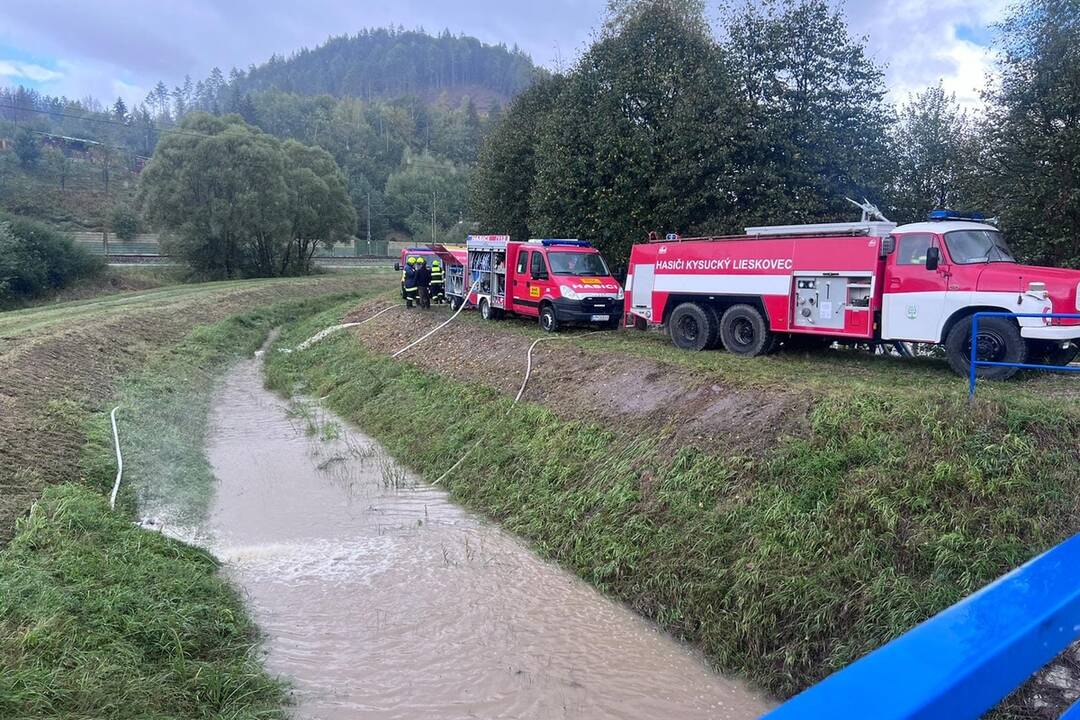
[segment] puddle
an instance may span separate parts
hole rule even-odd
[[[576,577],[539,558],[514,537],[450,502],[445,492],[417,484],[370,439],[323,414],[296,412],[263,388],[258,361],[250,359],[233,370],[214,404],[212,442],[207,451],[220,483],[207,526],[214,551],[226,562],[226,572],[244,591],[257,621],[265,632],[269,671],[290,678],[296,691],[295,717],[327,719],[348,718],[618,718],[624,720],[667,718],[754,718],[769,708],[765,700],[711,671],[697,654],[667,636],[623,606],[605,598]]]

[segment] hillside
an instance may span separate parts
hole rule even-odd
[[[287,57],[275,56],[265,63],[254,67],[245,75],[234,76],[232,89],[241,93],[268,90],[279,90],[304,95],[328,94],[337,97],[355,97],[369,100],[413,96],[432,101],[444,96],[455,102],[467,94],[484,110],[496,103],[504,104],[529,85],[538,70],[528,55],[516,48],[509,49],[504,45],[488,45],[472,37],[451,35],[448,31],[436,37],[421,31],[375,29],[336,37],[313,49],[304,48]]]

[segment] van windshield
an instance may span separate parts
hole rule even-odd
[[[947,232],[944,237],[952,261],[958,264],[974,264],[990,262],[1016,262],[1015,258],[999,231],[993,230],[970,229]]]
[[[548,259],[551,272],[556,275],[591,276],[608,276],[609,272],[601,255],[597,253],[567,252],[548,252]]]

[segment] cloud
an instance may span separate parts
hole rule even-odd
[[[36,64],[17,61],[0,59],[0,77],[9,78],[15,80],[27,80],[35,82],[46,82],[62,78],[63,74]]]

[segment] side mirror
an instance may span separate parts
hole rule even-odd
[[[396,271],[400,271],[401,269],[401,267],[400,262],[395,262],[394,265],[394,270]]]
[[[888,235],[881,240],[881,256],[886,257],[894,252],[896,248],[896,236]]]
[[[927,249],[925,268],[929,271],[937,270],[940,262],[940,248],[935,246]]]

